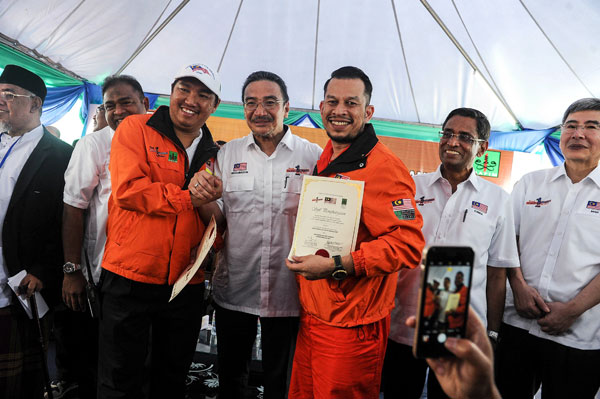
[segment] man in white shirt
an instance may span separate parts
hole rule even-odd
[[[531,398],[542,384],[542,398],[593,398],[600,387],[600,304],[600,256],[597,239],[600,234],[600,170],[597,166],[600,160],[600,98],[585,98],[570,104],[563,117],[560,147],[566,161],[560,166],[527,174],[515,186],[511,196],[514,210],[516,231],[520,253],[521,267],[508,273],[510,284],[497,354],[498,385],[503,398]]]
[[[106,222],[108,214],[108,202],[111,192],[110,174],[108,169],[111,143],[114,132],[122,120],[129,115],[146,113],[148,106],[148,100],[144,95],[141,85],[132,76],[122,75],[106,77],[102,88],[104,104],[108,126],[98,131],[83,137],[78,143],[74,151],[65,175],[63,227],[62,231],[65,260],[63,286],[63,300],[67,307],[56,312],[54,323],[55,337],[57,341],[56,359],[58,380],[52,383],[57,396],[63,394],[79,385],[80,396],[87,398],[96,398],[98,323],[87,310],[85,289],[86,279],[97,284],[100,278],[101,262],[106,240]],[[90,263],[91,278],[84,263],[86,253]]]
[[[62,208],[63,175],[73,148],[52,135],[39,123],[47,90],[43,80],[32,72],[15,65],[7,65],[0,77],[0,313],[0,398],[38,398],[42,396],[44,386],[38,329],[36,322],[28,318],[17,299],[7,284],[8,278],[24,271],[25,275],[19,285],[26,290],[25,296],[29,297],[39,290],[51,309],[60,299],[60,266],[63,258],[60,232]],[[46,330],[48,326],[48,315],[40,320]]]
[[[505,294],[506,268],[519,266],[519,262],[514,233],[513,217],[508,194],[500,187],[477,176],[473,169],[474,159],[484,154],[488,147],[490,125],[485,115],[478,110],[467,108],[459,108],[450,112],[443,124],[440,136],[439,153],[441,164],[435,172],[414,176],[416,187],[415,199],[424,221],[423,230],[427,245],[456,245],[473,247],[475,258],[471,288],[471,305],[487,327],[491,339],[496,340],[502,318]],[[405,325],[406,318],[416,313],[420,269],[411,270],[400,270],[396,298],[396,306],[392,312],[391,328],[384,367],[384,391],[386,398],[420,398],[425,380],[426,362],[413,358],[412,350],[414,330]],[[427,392],[429,398],[446,397],[430,372]]]
[[[247,384],[249,363],[259,317],[261,324],[262,363],[265,376],[264,398],[285,398],[287,391],[286,386],[290,353],[297,331],[299,308],[297,289],[294,273],[290,272],[284,264],[290,249],[303,175],[311,173],[322,151],[318,145],[294,135],[283,122],[289,111],[289,100],[285,83],[278,75],[260,70],[249,75],[242,88],[245,117],[252,134],[225,144],[218,153],[215,175],[223,180],[223,196],[213,209],[218,221],[226,220],[227,228],[224,253],[220,258],[213,277],[214,299],[217,305],[216,310],[219,371],[219,398],[241,398]],[[206,172],[202,172],[191,181],[200,189],[205,183]]]

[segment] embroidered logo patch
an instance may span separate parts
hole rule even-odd
[[[488,206],[479,202],[475,201],[472,201],[472,208],[476,211],[477,211],[481,214],[486,214],[488,210]]]
[[[177,162],[178,160],[178,153],[175,151],[169,151],[168,160],[170,162]]]
[[[336,174],[334,177],[334,178],[339,179],[350,180],[350,177],[340,174]]]
[[[423,206],[426,204],[428,204],[433,202],[436,200],[433,198],[427,199],[423,196],[421,196],[416,202],[418,206]]]
[[[310,172],[310,170],[308,169],[304,169],[300,168],[300,165],[296,165],[296,166],[291,168],[287,168],[286,171],[288,173],[294,173],[297,175],[309,174]]]
[[[538,208],[551,202],[551,200],[542,200],[542,198],[540,197],[535,200],[530,200],[526,202],[526,205],[533,205]]]
[[[589,209],[593,211],[600,211],[600,202],[596,201],[588,201],[586,208],[587,209]]]
[[[232,174],[239,174],[248,173],[247,166],[247,162],[242,162],[238,163],[235,163],[233,166]]]
[[[153,153],[158,157],[163,157],[167,155],[169,153],[167,152],[160,152],[158,148],[158,146],[149,146],[149,151]]]
[[[399,220],[415,220],[415,210],[412,203],[411,199],[400,199],[398,200],[392,201],[392,205],[393,211],[396,216]]]

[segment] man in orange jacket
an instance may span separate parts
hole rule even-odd
[[[191,195],[187,185],[197,170],[212,167],[217,150],[205,121],[216,109],[220,101],[220,82],[218,76],[207,65],[187,65],[176,75],[171,89],[170,106],[159,107],[153,115],[130,115],[120,123],[112,141],[110,165],[112,192],[108,205],[107,239],[103,261],[102,302],[102,318],[100,324],[98,398],[142,398],[144,363],[151,344],[150,385],[150,398],[183,398],[185,393],[185,376],[192,360],[200,327],[204,284],[203,272],[199,272],[177,297],[169,302],[173,284],[191,261],[191,252],[200,243],[205,227],[196,209],[220,196],[221,187],[216,179],[212,198],[199,199]]]
[[[394,305],[395,288],[398,270],[403,267],[414,268],[419,264],[424,243],[421,214],[415,209],[414,197],[415,187],[406,167],[389,149],[379,142],[372,125],[368,123],[375,109],[369,104],[372,88],[368,75],[356,67],[343,67],[333,72],[324,87],[325,97],[320,106],[323,123],[330,140],[317,164],[315,173],[321,176],[365,181],[356,251],[335,260],[318,255],[296,256],[294,262],[286,261],[288,267],[297,274],[302,313],[289,393],[289,398],[378,398],[381,373],[390,323],[390,312]]]

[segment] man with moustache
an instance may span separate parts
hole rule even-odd
[[[223,196],[214,207],[214,213],[220,224],[226,219],[227,227],[224,252],[220,258],[213,277],[213,298],[216,305],[219,375],[219,398],[243,398],[247,383],[250,358],[259,319],[261,327],[262,364],[264,373],[264,398],[285,398],[287,391],[288,363],[297,331],[299,307],[295,277],[284,265],[291,245],[303,176],[311,172],[322,150],[319,146],[293,134],[284,121],[289,111],[289,99],[285,82],[275,73],[259,71],[248,75],[242,89],[245,118],[251,133],[245,137],[225,144],[218,153],[215,175],[223,181]],[[194,186],[198,183],[198,196],[204,185],[210,188],[208,172],[200,172],[192,181]]]
[[[395,292],[398,269],[413,268],[419,264],[424,243],[421,231],[422,219],[415,207],[413,182],[406,167],[389,149],[379,142],[372,125],[368,123],[374,113],[374,107],[369,105],[372,89],[370,78],[357,67],[343,67],[333,72],[324,87],[325,97],[320,106],[324,127],[330,139],[317,163],[315,174],[322,176],[365,181],[364,194],[356,250],[350,254],[332,259],[317,255],[295,256],[292,262],[286,260],[288,268],[296,273],[302,310],[289,394],[289,398],[378,398],[381,374]]]
[[[542,385],[542,398],[593,398],[600,387],[600,380],[597,366],[600,361],[600,262],[597,239],[600,234],[600,124],[600,98],[587,98],[576,101],[567,108],[562,119],[560,147],[566,161],[560,166],[527,174],[515,185],[511,196],[515,217],[515,225],[520,254],[521,268],[509,271],[509,289],[497,353],[498,388],[504,398],[531,398]]]
[[[176,75],[171,87],[170,107],[159,107],[153,115],[130,115],[120,123],[113,137],[109,167],[111,178],[112,192],[108,205],[107,240],[103,259],[102,306],[102,317],[100,322],[98,398],[133,398],[142,397],[144,367],[151,330],[150,398],[183,398],[185,393],[185,376],[192,360],[200,328],[204,283],[203,273],[199,272],[175,299],[169,302],[173,284],[193,259],[191,255],[200,242],[205,228],[196,209],[220,196],[219,181],[213,181],[210,198],[202,201],[189,193],[188,182],[195,172],[213,165],[217,150],[205,122],[219,105],[220,81],[218,76],[208,65],[194,64],[185,67]],[[111,103],[106,103],[107,109],[111,111]]]
[[[475,158],[484,154],[488,147],[490,125],[486,116],[478,110],[467,108],[458,108],[448,114],[440,132],[439,153],[441,164],[435,172],[414,176],[417,206],[423,216],[423,232],[428,246],[435,245],[455,245],[472,247],[475,253],[471,289],[471,305],[487,327],[492,341],[497,339],[503,311],[506,286],[506,268],[517,267],[519,263],[514,232],[512,211],[508,194],[500,187],[476,175],[473,168]],[[402,270],[399,274],[396,298],[396,307],[392,312],[392,322],[384,368],[384,393],[387,398],[421,398],[427,370],[427,364],[422,359],[415,359],[412,353],[414,330],[405,325],[406,319],[416,313],[420,275],[419,270]],[[446,397],[434,376],[430,372],[427,393],[430,398]],[[448,324],[451,328],[461,319],[448,314]]]
[[[28,318],[17,298],[7,284],[7,279],[23,271],[27,272],[19,285],[27,290],[24,296],[29,297],[35,292],[40,292],[50,308],[60,301],[60,266],[63,260],[61,237],[62,194],[64,183],[63,176],[73,148],[53,136],[41,124],[42,107],[47,91],[45,84],[39,76],[26,69],[16,65],[6,65],[0,77],[0,315],[0,397],[10,399],[39,398],[43,395],[44,379],[42,369],[40,340],[37,322]],[[48,331],[49,315],[40,319],[43,330]],[[47,335],[44,340],[47,345]]]
[[[54,333],[57,343],[56,350],[57,380],[52,383],[56,397],[61,397],[78,387],[79,395],[86,398],[95,398],[97,387],[98,320],[92,317],[87,306],[86,286],[87,280],[97,284],[100,278],[101,263],[106,239],[106,222],[108,215],[108,203],[111,192],[109,166],[111,142],[118,125],[129,115],[145,114],[149,106],[140,84],[135,78],[125,75],[106,77],[102,87],[103,98],[102,119],[105,107],[107,126],[93,134],[89,134],[80,139],[74,151],[65,174],[64,204],[62,233],[65,261],[62,293],[66,307],[56,312],[54,320]],[[90,262],[89,269],[93,274],[88,276],[88,269],[82,262],[85,258],[85,253]]]

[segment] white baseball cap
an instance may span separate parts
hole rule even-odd
[[[174,77],[174,81],[182,78],[189,77],[196,78],[205,85],[219,98],[221,97],[221,84],[219,74],[212,69],[208,66],[204,64],[192,64],[184,66]]]

